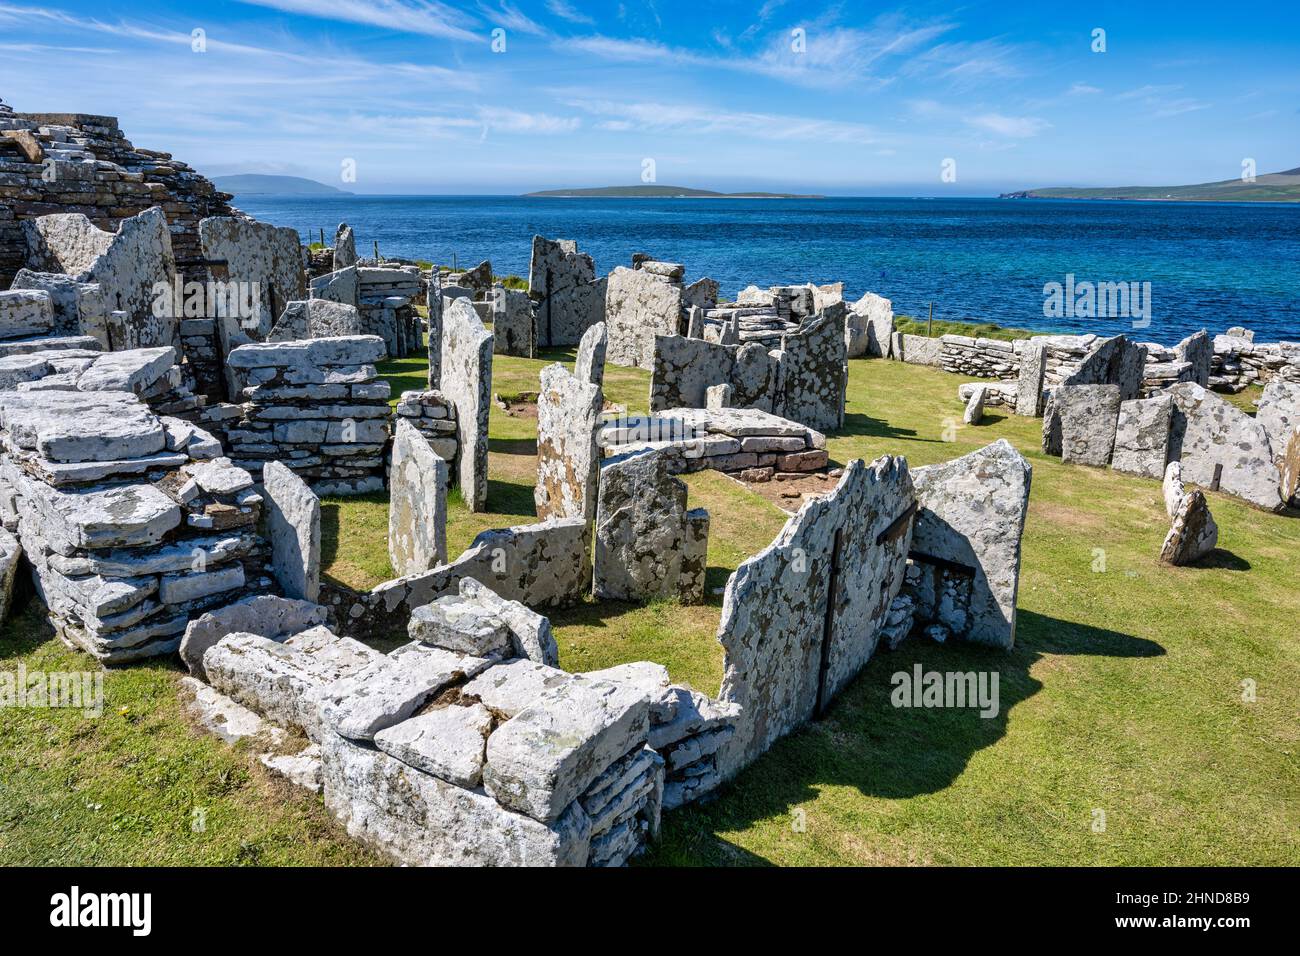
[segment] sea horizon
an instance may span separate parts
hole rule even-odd
[[[331,240],[339,221],[353,226],[362,255],[371,255],[377,239],[381,255],[467,267],[489,258],[496,274],[526,276],[532,235],[576,240],[603,275],[642,252],[686,265],[688,282],[706,275],[718,281],[729,299],[747,285],[843,282],[850,302],[871,291],[891,299],[896,314],[925,318],[934,303],[934,318],[1043,332],[1118,334],[1169,345],[1203,328],[1215,335],[1237,325],[1255,330],[1260,341],[1300,339],[1300,217],[1286,208],[1295,204],[1089,199],[1005,199],[993,197],[829,197],[785,199],[710,197],[714,202],[683,205],[674,197],[551,197],[508,194],[414,194],[236,195],[234,206],[262,220],[298,229],[305,241]],[[1047,316],[1044,307],[1050,282],[1064,284],[1118,282],[1149,291],[1149,316]]]

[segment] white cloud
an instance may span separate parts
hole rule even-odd
[[[1044,120],[1032,117],[1016,117],[995,113],[985,113],[965,118],[964,122],[972,127],[1012,138],[1026,138],[1034,136],[1047,129],[1051,128],[1051,124]]]
[[[483,41],[483,37],[468,28],[477,25],[475,18],[438,2],[430,0],[240,0],[245,3],[296,14],[381,27],[403,32],[467,41]]]
[[[592,25],[596,22],[589,16],[581,12],[565,0],[547,0],[546,6],[556,16],[573,23],[587,25]]]
[[[550,31],[504,0],[500,1],[498,8],[494,9],[481,2],[478,6],[485,19],[493,25],[510,31],[539,36],[546,36]]]
[[[880,144],[881,139],[876,130],[865,124],[768,113],[719,110],[711,106],[699,104],[671,104],[651,102],[621,102],[575,98],[567,105],[606,119],[596,125],[600,128],[613,131],[634,130],[651,133],[669,133],[688,132],[695,136],[736,135],[765,140],[855,144],[862,145]]]
[[[1080,82],[1075,82],[1067,91],[1067,95],[1073,96],[1099,94],[1103,92],[1101,88]]]

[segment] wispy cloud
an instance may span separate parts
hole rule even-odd
[[[546,36],[550,32],[544,27],[533,20],[516,7],[502,0],[495,9],[480,1],[478,7],[485,20],[494,25],[510,31],[539,36]]]
[[[1029,138],[1051,127],[1051,123],[1039,118],[1010,116],[991,112],[968,117],[964,121],[967,125],[1010,138]]]
[[[572,23],[586,25],[591,25],[595,23],[594,19],[583,13],[565,0],[547,0],[546,6],[554,15]]]
[[[1067,90],[1066,95],[1073,96],[1100,94],[1104,91],[1101,88],[1081,82],[1076,82]]]
[[[881,143],[880,133],[868,125],[850,122],[769,113],[721,110],[711,105],[649,102],[619,102],[609,100],[574,98],[567,105],[605,119],[598,123],[599,128],[610,131],[638,130],[643,132],[662,133],[689,131],[698,136],[728,134],[775,141],[802,141],[871,145]]]
[[[433,0],[240,0],[249,4],[296,14],[381,27],[402,32],[467,41],[482,41],[483,37],[469,29],[478,23],[474,17]]]

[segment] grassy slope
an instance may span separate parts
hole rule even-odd
[[[1210,495],[1225,550],[1202,568],[1166,568],[1153,560],[1167,528],[1157,484],[1049,460],[1037,452],[1039,422],[992,414],[986,426],[958,428],[955,443],[941,440],[949,420],[960,421],[956,376],[913,366],[855,359],[851,364],[848,421],[829,446],[837,461],[896,452],[916,465],[945,460],[1005,436],[1030,457],[1036,470],[1024,548],[1017,649],[1010,654],[914,641],[872,662],[821,721],[782,741],[710,802],[666,815],[663,839],[647,862],[827,864],[878,863],[1300,863],[1296,711],[1300,664],[1294,623],[1300,613],[1293,560],[1300,543],[1300,521],[1261,514],[1220,495]],[[0,862],[345,863],[369,859],[330,824],[318,800],[270,782],[248,756],[186,728],[176,702],[176,667],[156,663],[108,673],[108,712],[96,722],[58,711],[0,712]],[[665,663],[676,678],[716,692],[722,657],[714,640],[720,597],[713,593],[704,607],[589,605],[554,616],[564,667],[584,670],[647,657]],[[492,409],[491,515],[470,515],[453,504],[448,546],[454,554],[481,529],[527,520],[532,514],[534,422]],[[769,543],[784,516],[728,479],[705,473],[691,477],[692,502],[712,510],[708,588],[719,589],[739,561]],[[325,505],[327,574],[361,587],[388,577],[383,500],[338,499]],[[971,711],[897,710],[889,706],[890,675],[918,663],[936,670],[998,670],[1002,711],[989,721]],[[3,666],[73,670],[85,660],[61,649],[31,610],[8,625],[0,642]],[[546,362],[497,357],[494,389],[506,393],[534,388],[538,371]],[[636,411],[646,404],[646,376],[639,371],[610,368],[607,397]],[[385,368],[397,391],[422,383],[421,363],[412,360]],[[191,807],[208,806],[208,832],[190,833]],[[1257,703],[1241,701],[1240,681],[1257,681]],[[1106,810],[1106,832],[1092,832],[1094,809]],[[1092,571],[1097,547],[1106,551],[1105,571]],[[791,825],[802,809],[803,833]]]

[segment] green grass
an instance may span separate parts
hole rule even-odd
[[[1041,329],[1037,331],[1015,328],[1005,328],[993,323],[972,323],[950,320],[937,319],[928,324],[927,317],[916,318],[899,314],[895,319],[895,331],[913,335],[930,336],[937,338],[947,334],[953,334],[971,337],[1009,341],[1045,334]]]
[[[1296,554],[1300,552],[1300,520],[1260,513],[1220,494],[1209,494],[1223,550],[1192,569],[1160,566],[1155,559],[1168,526],[1157,483],[1060,463],[1038,453],[1040,423],[993,410],[982,427],[962,426],[956,376],[892,362],[853,360],[845,428],[829,440],[834,461],[903,453],[914,466],[944,461],[1004,436],[1025,453],[1035,468],[1023,550],[1017,646],[1011,653],[911,640],[872,661],[821,720],[784,739],[708,802],[666,814],[662,839],[644,862],[652,864],[1300,864],[1299,743]],[[250,755],[189,728],[177,703],[178,668],[154,661],[106,674],[107,711],[96,721],[63,711],[0,711],[0,863],[359,863],[371,859],[332,824],[318,799],[273,782]],[[563,666],[577,671],[645,658],[663,662],[676,679],[715,693],[721,676],[718,591],[739,562],[768,544],[785,521],[781,512],[722,475],[690,475],[691,502],[712,512],[706,605],[589,603],[553,616]],[[492,408],[489,515],[470,515],[453,499],[448,531],[449,551],[457,554],[479,530],[531,520],[535,461],[534,421]],[[388,578],[385,500],[379,496],[324,502],[326,574],[362,588]],[[970,711],[893,709],[889,675],[917,663],[934,670],[997,670],[1002,708],[993,720]],[[68,671],[88,664],[58,644],[33,608],[0,631],[2,666]],[[495,357],[494,392],[533,391],[543,365],[573,356],[557,349],[538,360]],[[635,411],[646,408],[646,373],[609,368],[607,397]],[[382,369],[398,391],[423,387],[423,363],[411,359]],[[206,833],[189,831],[194,805],[208,807]],[[1255,681],[1257,701],[1242,701],[1243,680]],[[1093,831],[1094,810],[1106,811],[1106,831]]]

